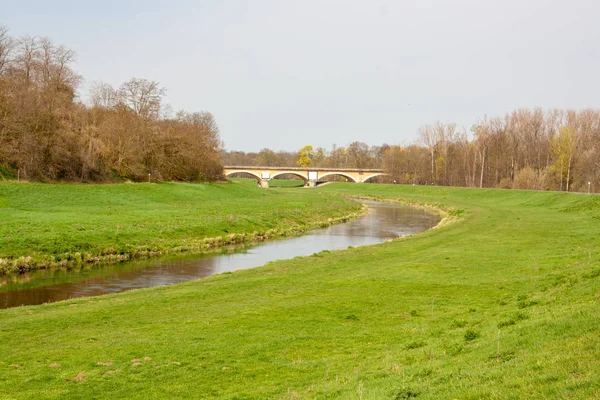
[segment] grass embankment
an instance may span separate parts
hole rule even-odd
[[[260,268],[214,276],[201,281],[47,305],[0,310],[0,398],[193,398],[260,399],[268,398],[417,399],[595,398],[600,391],[600,245],[600,197],[554,193],[374,185],[335,184],[316,191],[434,203],[464,217],[461,221],[416,236],[377,245],[276,262]]]
[[[277,179],[273,179],[269,181],[269,187],[274,188],[282,188],[303,187],[304,185],[304,181],[299,179],[300,180],[289,180]]]
[[[309,191],[298,193],[287,193],[256,188],[256,182],[242,180],[226,184],[122,184],[100,185],[0,183],[0,273],[50,267],[62,267],[103,260],[112,261],[185,251],[200,251],[226,244],[291,235],[307,229],[330,223],[329,219],[342,218],[358,211],[360,206],[350,201]]]

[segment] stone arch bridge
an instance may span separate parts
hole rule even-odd
[[[281,175],[288,174],[294,175],[302,179],[306,186],[316,186],[317,182],[322,179],[329,176],[341,176],[352,182],[359,183],[363,183],[373,178],[386,175],[382,169],[364,169],[342,168],[320,168],[298,167],[262,167],[240,166],[224,166],[224,175],[227,177],[236,174],[244,173],[253,176],[259,183],[263,187],[269,187],[269,180]]]

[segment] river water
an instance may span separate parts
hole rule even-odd
[[[121,292],[127,290],[159,286],[203,278],[215,274],[260,266],[271,261],[309,255],[325,250],[338,250],[353,246],[361,246],[379,243],[387,240],[410,235],[429,229],[439,222],[439,216],[415,208],[371,201],[364,201],[370,210],[367,214],[349,222],[322,229],[310,231],[301,236],[291,238],[225,248],[215,253],[187,256],[175,256],[115,264],[84,266],[79,269],[51,271],[38,271],[21,275],[15,275],[0,277],[0,309],[24,305],[32,305],[58,301],[74,298]]]

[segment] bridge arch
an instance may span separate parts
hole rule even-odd
[[[342,176],[346,178],[352,182],[356,183],[356,179],[350,175],[342,172],[331,172],[319,176],[318,179],[319,180],[328,176],[332,176],[337,175]]]
[[[269,178],[272,179],[273,179],[277,177],[277,176],[289,174],[289,175],[293,175],[299,177],[303,180],[305,184],[308,182],[308,177],[296,171],[282,171],[274,174]]]
[[[261,182],[261,177],[257,174],[253,172],[245,170],[234,170],[236,171],[231,171],[225,174],[225,177],[230,177],[231,175],[238,174],[245,174],[253,176],[258,182]]]
[[[374,173],[363,179],[363,183],[365,183],[370,179],[381,176],[388,176],[388,174],[384,173]]]

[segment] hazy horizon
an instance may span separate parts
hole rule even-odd
[[[478,117],[503,114],[519,107],[568,108],[598,108],[600,56],[595,47],[600,35],[597,17],[600,5],[590,0],[564,1],[453,1],[318,1],[284,2],[266,0],[249,3],[237,1],[180,1],[167,5],[161,2],[108,1],[98,5],[63,0],[51,2],[36,0],[25,5],[5,2],[1,22],[13,36],[45,36],[74,50],[78,56],[74,69],[86,79],[79,91],[83,98],[91,82],[100,81],[116,86],[134,76],[157,81],[167,88],[166,102],[175,110],[210,111],[215,117],[227,150],[257,151],[263,148],[292,151],[306,144],[327,148],[360,140],[371,145],[409,143],[415,140],[419,126],[436,121],[454,122],[468,130]]]

